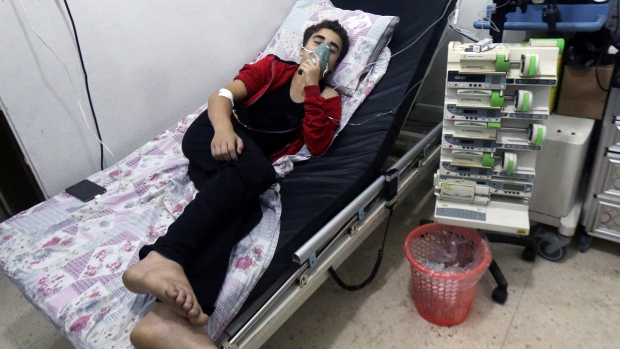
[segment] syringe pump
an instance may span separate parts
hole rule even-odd
[[[532,194],[537,152],[542,148],[546,132],[545,122],[549,115],[552,90],[557,84],[557,65],[561,41],[546,41],[542,45],[534,44],[508,44],[476,45],[451,42],[448,49],[441,157],[439,169],[435,177],[435,193],[437,198],[435,216],[437,222],[508,233],[529,234],[528,201]]]

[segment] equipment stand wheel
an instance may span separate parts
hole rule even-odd
[[[494,290],[492,294],[492,298],[495,302],[499,304],[503,304],[506,302],[508,294],[507,291],[508,284],[501,270],[495,260],[493,259],[489,267],[489,270],[498,285]]]
[[[554,250],[551,250],[552,243],[545,239],[539,239],[536,243],[536,250],[540,256],[548,260],[556,262],[562,260],[565,256],[567,251],[567,247],[563,246]]]
[[[537,253],[535,249],[536,248],[527,247],[523,250],[522,257],[522,258],[524,261],[533,262],[536,260]]]
[[[580,233],[579,246],[579,250],[582,254],[588,251],[591,245],[591,243],[593,239],[593,237],[585,232]]]
[[[499,304],[503,304],[506,302],[508,294],[507,293],[507,289],[503,287],[499,286],[494,289],[494,290],[492,294],[492,298],[495,302]]]

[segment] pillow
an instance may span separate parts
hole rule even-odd
[[[353,11],[336,8],[329,0],[298,0],[289,14],[265,50],[258,55],[257,60],[269,54],[274,54],[282,59],[296,62],[300,61],[299,52],[303,44],[303,33],[306,28],[325,19],[338,20],[348,34],[350,42],[349,50],[327,82],[341,94],[352,96],[364,74],[367,73],[391,38],[394,27],[399,22],[399,17],[393,16],[381,16],[363,12],[359,10]]]

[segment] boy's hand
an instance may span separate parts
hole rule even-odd
[[[320,78],[321,73],[320,70],[320,58],[316,57],[317,62],[313,63],[311,59],[307,59],[300,64],[299,69],[303,72],[305,80],[305,86],[314,85],[318,85]]]
[[[237,161],[239,156],[242,152],[244,147],[242,139],[231,129],[222,129],[220,130],[216,129],[211,145],[211,149],[213,158],[220,161]]]

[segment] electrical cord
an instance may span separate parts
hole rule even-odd
[[[615,47],[618,40],[620,24],[620,4],[616,4],[616,18],[615,29],[612,35],[610,36],[608,46],[610,45]],[[598,86],[601,90],[605,92],[609,92],[609,88],[605,88],[602,83],[600,78],[599,71],[600,60],[601,60],[606,51],[605,49],[601,49],[601,51],[597,59],[595,66],[595,76]],[[620,52],[615,54],[620,54],[620,53]]]
[[[95,135],[88,123],[85,113],[77,93],[75,85],[68,67],[65,63],[45,41],[38,32],[34,26],[27,10],[24,5],[22,0],[19,0],[25,15],[33,32],[39,40],[62,65],[68,78],[79,109],[87,129],[92,137],[96,139],[100,146],[104,148],[112,157],[118,172],[118,184],[117,191],[121,189],[123,185],[122,180],[122,171],[114,153],[109,148],[101,139],[101,136]],[[103,169],[103,152],[101,158],[101,165]],[[111,193],[109,189],[107,193]],[[93,115],[94,117],[94,110]]]
[[[448,24],[452,29],[460,34],[464,37],[473,42],[477,42],[480,41],[480,40],[463,32],[461,28],[451,25],[453,24]]]
[[[115,160],[116,158],[113,152],[102,142],[101,137],[94,134],[89,125],[81,103],[78,97],[77,91],[74,83],[68,68],[65,63],[45,41],[38,32],[35,28],[30,18],[29,14],[24,5],[22,0],[19,0],[22,8],[30,26],[32,30],[39,40],[62,65],[71,83],[70,84],[73,90],[79,108],[85,124],[89,132],[98,142],[98,143],[110,153]],[[102,166],[103,168],[103,153],[102,151],[101,160]],[[91,105],[91,111],[92,109],[92,103]],[[99,131],[98,127],[96,131]],[[81,59],[81,52],[80,57]],[[90,101],[90,94],[89,99]],[[94,117],[94,111],[93,114]]]
[[[68,4],[66,0],[64,0],[64,4],[70,19],[76,43],[84,78],[88,99],[96,130],[99,142],[100,150],[100,166],[102,171],[104,168],[104,151],[101,134],[97,118],[94,110],[88,81],[88,77],[83,58],[82,54],[79,40],[76,28],[73,17]]]
[[[392,55],[392,57],[394,57],[400,54],[411,47],[416,43],[433,27],[439,22],[443,19],[450,6],[454,0],[450,0],[446,6],[446,7],[440,17],[429,26],[427,27],[425,31],[420,34],[415,40],[404,48],[397,52]]]
[[[464,29],[458,26],[458,15],[460,11],[462,0],[457,0],[457,3],[455,5],[455,9],[448,16],[447,22],[449,27],[453,30],[460,34],[471,41],[476,42],[480,41],[476,34],[470,31]],[[480,18],[480,13],[479,16]]]
[[[331,267],[327,270],[336,283],[343,289],[351,292],[361,290],[373,281],[377,274],[383,258],[384,256],[384,250],[387,234],[390,224],[391,219],[393,214],[393,207],[388,207],[389,213],[388,219],[381,247],[378,252],[378,255],[370,275],[369,275],[367,279],[360,283],[356,285],[347,285],[337,274],[335,270]]]
[[[489,28],[495,32],[499,32],[499,30],[497,26],[491,19],[488,15],[488,10],[485,10],[478,12],[478,19],[484,21],[488,20],[489,22]],[[500,8],[510,4],[510,0],[506,0],[506,2],[498,6],[495,3],[491,4],[496,6],[494,7],[493,7],[491,11],[493,12]],[[482,14],[486,12],[487,15],[483,17]]]
[[[604,87],[601,81],[599,74],[599,64],[601,59],[605,52],[605,50],[601,50],[601,53],[600,53],[595,66],[595,76],[598,86],[601,90],[605,92],[609,92],[609,89]]]
[[[377,117],[396,113],[399,107],[396,107],[395,109],[380,113],[363,122],[359,123],[347,123],[347,126],[360,126],[372,120]],[[428,68],[424,76],[407,90],[402,101],[404,101],[409,94],[413,90],[419,85],[423,82],[430,72]],[[451,33],[447,33],[443,38],[441,42],[437,46],[437,50],[442,47],[445,42]],[[453,31],[455,29],[451,27]]]

